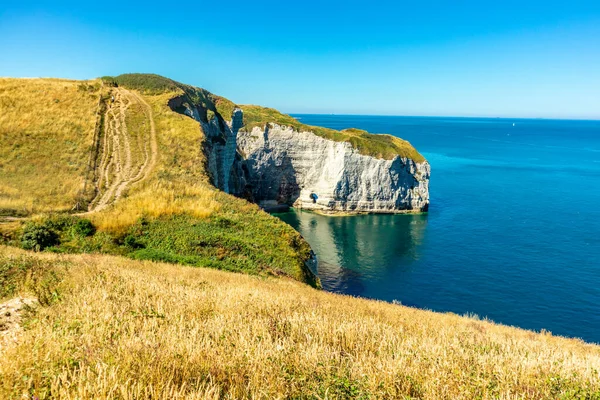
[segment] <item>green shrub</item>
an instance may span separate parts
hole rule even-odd
[[[96,231],[95,227],[90,220],[86,219],[78,219],[72,226],[72,231],[74,235],[81,237],[88,237],[93,235]]]
[[[131,73],[129,74],[124,74],[114,77],[108,76],[104,76],[100,78],[104,83],[106,85],[112,87],[122,86],[131,89],[143,91],[150,94],[162,93],[168,91],[174,91],[178,89],[180,84],[170,79],[155,74],[135,73]]]
[[[138,242],[137,238],[134,235],[130,234],[123,239],[123,244],[128,247],[132,249],[139,249],[144,247],[143,243]]]
[[[21,244],[24,249],[37,251],[41,251],[48,247],[57,245],[60,243],[58,234],[53,230],[44,224],[30,222],[25,225],[21,238]]]

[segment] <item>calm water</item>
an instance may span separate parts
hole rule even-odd
[[[371,215],[329,218],[309,213],[290,212],[278,215],[301,232],[315,250],[319,260],[318,273],[326,290],[388,301],[397,300],[406,305],[461,314],[474,313],[501,323],[537,330],[546,329],[556,334],[582,338],[587,341],[600,342],[600,121],[560,121],[540,120],[297,115],[304,123],[340,129],[350,127],[394,134],[410,141],[431,162],[432,174],[430,185],[431,205],[428,215]]]

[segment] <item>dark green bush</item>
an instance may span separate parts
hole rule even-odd
[[[170,79],[155,74],[135,73],[123,74],[115,77],[107,76],[103,76],[101,79],[105,85],[112,87],[122,86],[130,89],[141,90],[150,93],[160,93],[177,90],[181,84],[178,83]]]
[[[60,243],[58,234],[46,225],[33,222],[25,224],[21,238],[21,244],[24,249],[37,251],[41,251],[48,247],[57,245]]]
[[[134,235],[130,234],[123,239],[123,244],[132,249],[139,249],[144,247],[143,243],[138,242],[137,238]]]
[[[86,219],[79,219],[72,225],[72,231],[74,235],[82,237],[88,237],[93,235],[96,231],[95,227],[90,220]]]

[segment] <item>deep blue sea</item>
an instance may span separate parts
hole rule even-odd
[[[572,121],[558,120],[353,116],[329,115],[294,115],[304,123],[339,129],[354,127],[377,133],[389,133],[410,141],[430,162],[432,171],[430,186],[430,212],[423,215],[367,215],[348,217],[325,217],[306,212],[291,212],[277,215],[301,232],[316,252],[319,262],[318,273],[326,290],[358,296],[379,299],[432,310],[462,314],[473,313],[500,323],[538,330],[544,329],[556,334],[600,343],[600,121]]]

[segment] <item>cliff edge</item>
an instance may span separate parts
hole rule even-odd
[[[256,106],[238,106],[225,99],[198,88],[184,87],[185,94],[172,99],[169,104],[172,110],[185,114],[199,122],[206,137],[204,147],[212,183],[221,190],[256,203],[266,210],[284,209],[290,206],[328,213],[359,213],[363,212],[382,213],[421,212],[428,211],[430,166],[423,156],[406,141],[389,135],[375,135],[358,129],[336,130],[305,125],[293,118],[272,109]]]

